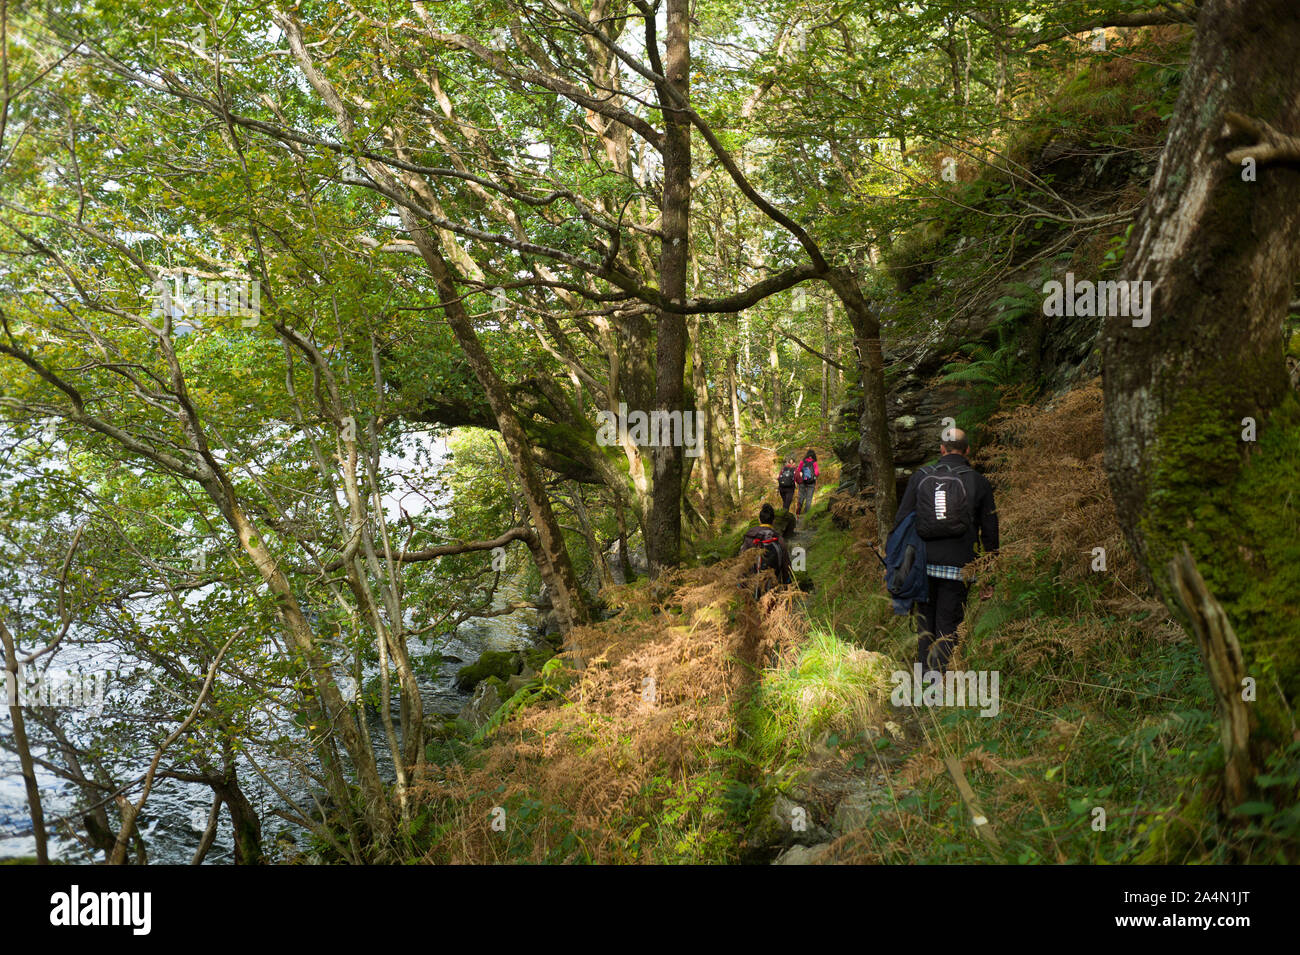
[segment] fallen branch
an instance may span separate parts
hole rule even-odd
[[[978,805],[974,792],[966,778],[959,762],[955,757],[946,756],[943,761],[969,813],[976,831],[985,842],[999,855],[1001,850],[1000,844],[987,817]]]
[[[1240,147],[1227,152],[1226,160],[1236,166],[1248,159],[1252,159],[1259,165],[1273,163],[1300,162],[1300,137],[1285,134],[1278,131],[1267,123],[1235,112],[1227,112],[1224,117],[1225,126],[1222,136],[1226,138],[1239,135],[1247,135],[1253,137],[1255,141],[1252,145]]]
[[[1224,753],[1224,809],[1228,810],[1244,802],[1256,772],[1249,749],[1250,714],[1241,694],[1245,670],[1241,648],[1232,626],[1220,603],[1214,598],[1197,569],[1188,547],[1184,543],[1182,551],[1169,565],[1173,595],[1189,621],[1210,678],[1220,717],[1220,732]]]

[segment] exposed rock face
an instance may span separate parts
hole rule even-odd
[[[943,429],[945,416],[955,418],[960,409],[960,388],[954,384],[933,383],[928,386],[923,380],[908,376],[887,394],[887,404],[892,416],[890,431],[895,460],[895,476],[900,497],[910,475],[915,468],[937,456],[939,435]],[[833,449],[843,465],[839,490],[851,493],[861,493],[874,486],[875,476],[871,467],[864,438],[857,441],[839,445]],[[861,404],[842,404],[835,413],[846,420],[842,427],[856,427],[861,417]]]
[[[977,341],[989,334],[999,314],[992,305],[977,312],[982,320],[954,322],[942,338],[921,348],[903,367],[901,374],[893,371],[895,383],[887,394],[886,405],[891,416],[890,431],[894,451],[895,477],[900,498],[913,470],[938,456],[938,440],[948,418],[958,419],[965,401],[963,385],[937,380],[941,368],[954,357],[960,343]],[[1100,361],[1097,345],[1102,319],[1091,316],[1072,317],[1042,317],[1035,349],[1023,345],[1017,359],[1039,379],[1048,394],[1099,375]],[[839,490],[853,494],[864,493],[875,485],[861,423],[861,400],[839,405],[835,411],[839,432],[857,436],[832,448],[843,465]],[[886,367],[914,349],[912,343],[902,343],[894,349],[885,349]]]
[[[818,864],[830,847],[830,843],[822,843],[809,847],[797,845],[793,846],[771,863],[777,865],[807,865]]]
[[[460,717],[472,725],[476,730],[487,724],[491,717],[502,704],[501,696],[494,682],[485,681],[479,685],[469,703],[464,706],[460,712]]]
[[[1040,230],[1037,242],[1021,245],[1016,261],[1006,268],[996,285],[972,289],[956,315],[936,314],[930,327],[905,340],[889,337],[897,307],[885,301],[880,304],[885,326],[884,359],[891,386],[887,395],[899,495],[914,469],[936,457],[944,417],[960,417],[964,386],[935,382],[944,364],[953,360],[963,343],[996,344],[995,324],[1002,314],[998,300],[1018,283],[1036,291],[1048,279],[1062,280],[1069,266],[1058,257],[1049,261],[1050,275],[1041,260],[1027,255],[1062,233],[1050,225]],[[1029,171],[1051,181],[1058,195],[1091,212],[1115,212],[1134,207],[1147,187],[1155,164],[1139,150],[1121,150],[1071,141],[1069,132],[1061,131],[1045,142]],[[1100,374],[1099,337],[1104,319],[1094,316],[1049,317],[1037,310],[1023,318],[1016,357],[1027,381],[1033,379],[1049,395]],[[854,436],[833,448],[843,465],[840,490],[857,494],[873,489],[875,478],[862,441],[861,399],[836,408],[837,432]],[[920,239],[928,249],[917,275],[895,274],[895,279],[904,292],[926,277],[937,277],[951,288],[968,280],[938,267],[953,255],[969,249],[970,236],[936,233],[929,224]],[[1096,241],[1100,234],[1082,230],[1065,245],[1065,251]],[[1099,275],[1095,263],[1078,277],[1093,280],[1118,277]],[[1080,259],[1097,263],[1086,251]]]

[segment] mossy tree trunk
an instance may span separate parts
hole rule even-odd
[[[854,333],[863,397],[863,412],[860,425],[870,459],[861,461],[863,482],[870,476],[875,486],[874,502],[877,520],[877,532],[881,543],[888,538],[897,506],[897,491],[894,476],[894,459],[887,415],[880,319],[863,295],[855,277],[848,268],[834,269],[826,279],[844,306]]]
[[[252,804],[243,793],[233,769],[233,763],[224,781],[215,784],[214,788],[229,812],[233,831],[234,859],[235,865],[264,865],[266,861],[262,846],[262,831],[261,822]]]
[[[1284,371],[1282,327],[1300,263],[1300,170],[1274,130],[1300,134],[1300,8],[1291,0],[1209,0],[1200,8],[1195,45],[1148,202],[1135,224],[1122,278],[1150,284],[1149,325],[1143,317],[1109,317],[1103,334],[1106,464],[1117,512],[1144,574],[1173,609],[1168,565],[1185,542],[1240,636],[1249,672],[1259,683],[1262,735],[1281,738],[1282,702],[1275,687],[1293,697],[1300,686],[1300,621],[1295,608],[1300,579],[1300,505],[1290,491],[1300,457],[1300,417]]]
[[[661,292],[671,302],[685,303],[688,272],[691,186],[691,125],[688,117],[672,106],[673,94],[661,88],[658,98],[664,113],[662,218],[661,223],[662,242],[659,270]],[[652,576],[663,568],[675,566],[680,557],[684,448],[678,443],[655,447],[652,503],[646,545]],[[660,309],[658,319],[656,378],[656,408],[666,412],[684,410],[684,382],[686,347],[686,322],[684,314]],[[689,96],[690,44],[689,0],[668,0],[666,7],[666,49],[663,63],[667,84],[684,99]]]

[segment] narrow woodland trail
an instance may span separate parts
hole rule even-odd
[[[763,819],[757,823],[762,835],[751,832],[748,842],[760,841],[785,847],[771,862],[778,865],[831,864],[844,850],[852,851],[854,833],[866,825],[879,809],[896,805],[907,792],[896,787],[891,776],[912,753],[923,738],[914,715],[908,710],[899,718],[882,711],[883,718],[868,733],[872,740],[842,740],[823,734],[789,777],[777,785],[777,794]],[[786,542],[797,565],[800,550],[809,555],[830,535],[838,532],[827,526],[824,510],[802,515]],[[885,736],[890,740],[889,753],[848,754],[848,746],[857,742],[868,743]],[[838,561],[833,572],[860,576],[873,574],[877,565],[873,558],[871,567],[853,566]],[[846,643],[857,645],[860,635],[842,632],[836,635]],[[850,652],[860,656],[880,656],[873,651],[858,648]],[[806,619],[809,636],[820,622]],[[794,601],[805,615],[809,609],[805,600]],[[813,587],[824,587],[829,581],[813,579]]]
[[[802,831],[790,824],[790,845],[772,861],[782,865],[831,864],[853,858],[858,833],[877,822],[883,812],[900,810],[899,803],[911,793],[911,772],[919,763],[935,761],[926,751],[938,748],[943,766],[952,782],[952,802],[964,804],[964,814],[989,847],[992,859],[1000,859],[1000,847],[955,754],[944,752],[938,714],[932,706],[892,705],[888,689],[881,689],[877,724],[857,740],[821,739],[774,800],[768,821],[784,823],[806,817],[810,824]],[[788,539],[789,547],[811,551],[833,531],[822,521],[804,515]],[[908,667],[911,659],[896,659],[860,645],[864,635],[837,630],[836,637],[858,648],[850,652],[875,656],[888,671]],[[837,571],[856,575],[863,581],[878,581],[881,565],[872,557],[869,565],[837,563]],[[810,634],[821,622],[808,619]],[[814,581],[816,587],[827,581]]]

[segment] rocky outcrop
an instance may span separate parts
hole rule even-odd
[[[830,843],[821,843],[813,846],[794,845],[783,853],[772,863],[775,865],[811,865],[819,863],[830,847]]]
[[[471,699],[460,711],[460,717],[472,726],[474,730],[478,730],[488,723],[492,716],[503,703],[501,695],[497,687],[498,683],[497,679],[491,679],[479,684]]]
[[[605,552],[605,558],[609,567],[613,581],[617,585],[621,585],[627,582],[624,578],[620,553],[620,542],[615,540]],[[640,576],[647,574],[649,569],[644,547],[637,545],[633,545],[628,547],[628,555],[629,563],[634,574]]]
[[[456,681],[457,686],[463,693],[473,689],[481,682],[491,677],[496,677],[503,681],[522,670],[524,662],[520,653],[513,651],[493,651],[489,650],[482,653],[477,661],[458,670]]]
[[[748,846],[758,849],[784,848],[793,844],[810,845],[829,841],[830,835],[823,827],[815,824],[809,807],[801,805],[778,791],[773,797],[766,811],[759,815],[746,834],[745,842]]]
[[[900,497],[913,470],[938,456],[938,440],[947,418],[958,419],[967,399],[963,385],[939,380],[939,373],[963,341],[979,341],[978,329],[966,328],[966,338],[954,339],[948,336],[922,350],[916,358],[904,366],[887,395],[886,406],[891,416],[890,431],[894,452],[895,479]],[[1043,318],[1037,347],[1032,355],[1023,347],[1018,357],[1023,367],[1034,369],[1044,391],[1049,394],[1066,389],[1101,373],[1096,345],[1102,320],[1090,317]],[[862,433],[862,405],[860,400],[840,405],[836,410],[840,433],[848,433],[858,438],[837,444],[833,450],[842,463],[840,491],[859,494],[874,486],[875,477]],[[997,318],[997,310],[988,310],[988,328]]]
[[[1029,289],[1034,300],[1047,279],[1062,280],[1069,266],[1061,256],[1110,235],[1079,228],[1073,235],[1050,223],[1035,231],[1035,239],[1018,244],[1014,263],[995,263],[1000,273],[996,283],[984,282],[993,263],[971,258],[976,240],[970,236],[936,233],[933,222],[926,222],[917,234],[900,241],[923,244],[925,272],[903,281],[906,271],[896,262],[890,266],[903,293],[927,277],[941,284],[944,300],[957,299],[961,304],[953,316],[937,314],[927,328],[896,338],[898,303],[879,303],[886,334],[883,350],[888,379],[887,405],[900,496],[914,468],[935,458],[944,417],[960,418],[966,396],[964,386],[937,380],[943,366],[957,358],[961,344],[984,342],[996,346],[995,324],[1005,315],[1006,297],[1013,289]],[[1028,171],[1051,182],[1056,193],[1082,209],[1103,214],[1133,208],[1153,173],[1153,163],[1138,150],[1123,150],[1074,142],[1067,130],[1046,139]],[[1016,360],[1024,378],[1049,395],[1101,374],[1097,343],[1103,319],[1093,316],[1044,316],[1036,300],[1029,312],[1019,311]],[[837,433],[851,436],[833,448],[842,463],[840,491],[857,494],[873,489],[875,478],[863,440],[861,398],[836,409]],[[1044,259],[1036,253],[1058,238],[1065,239],[1054,258]],[[1086,250],[1078,258],[1095,263],[1086,278],[1097,279],[1098,253]],[[955,261],[975,263],[971,278],[951,264]]]
[[[960,390],[956,385],[923,381],[913,377],[904,377],[900,384],[888,393],[886,406],[891,413],[890,431],[895,460],[895,480],[898,484],[900,497],[912,470],[936,456],[938,440],[946,417],[955,417],[960,410]],[[863,493],[876,482],[865,439],[860,437],[856,442],[843,443],[833,449],[842,464],[841,479],[838,489],[850,493]],[[845,421],[840,428],[860,435],[862,408],[860,402],[841,405],[835,413]]]

